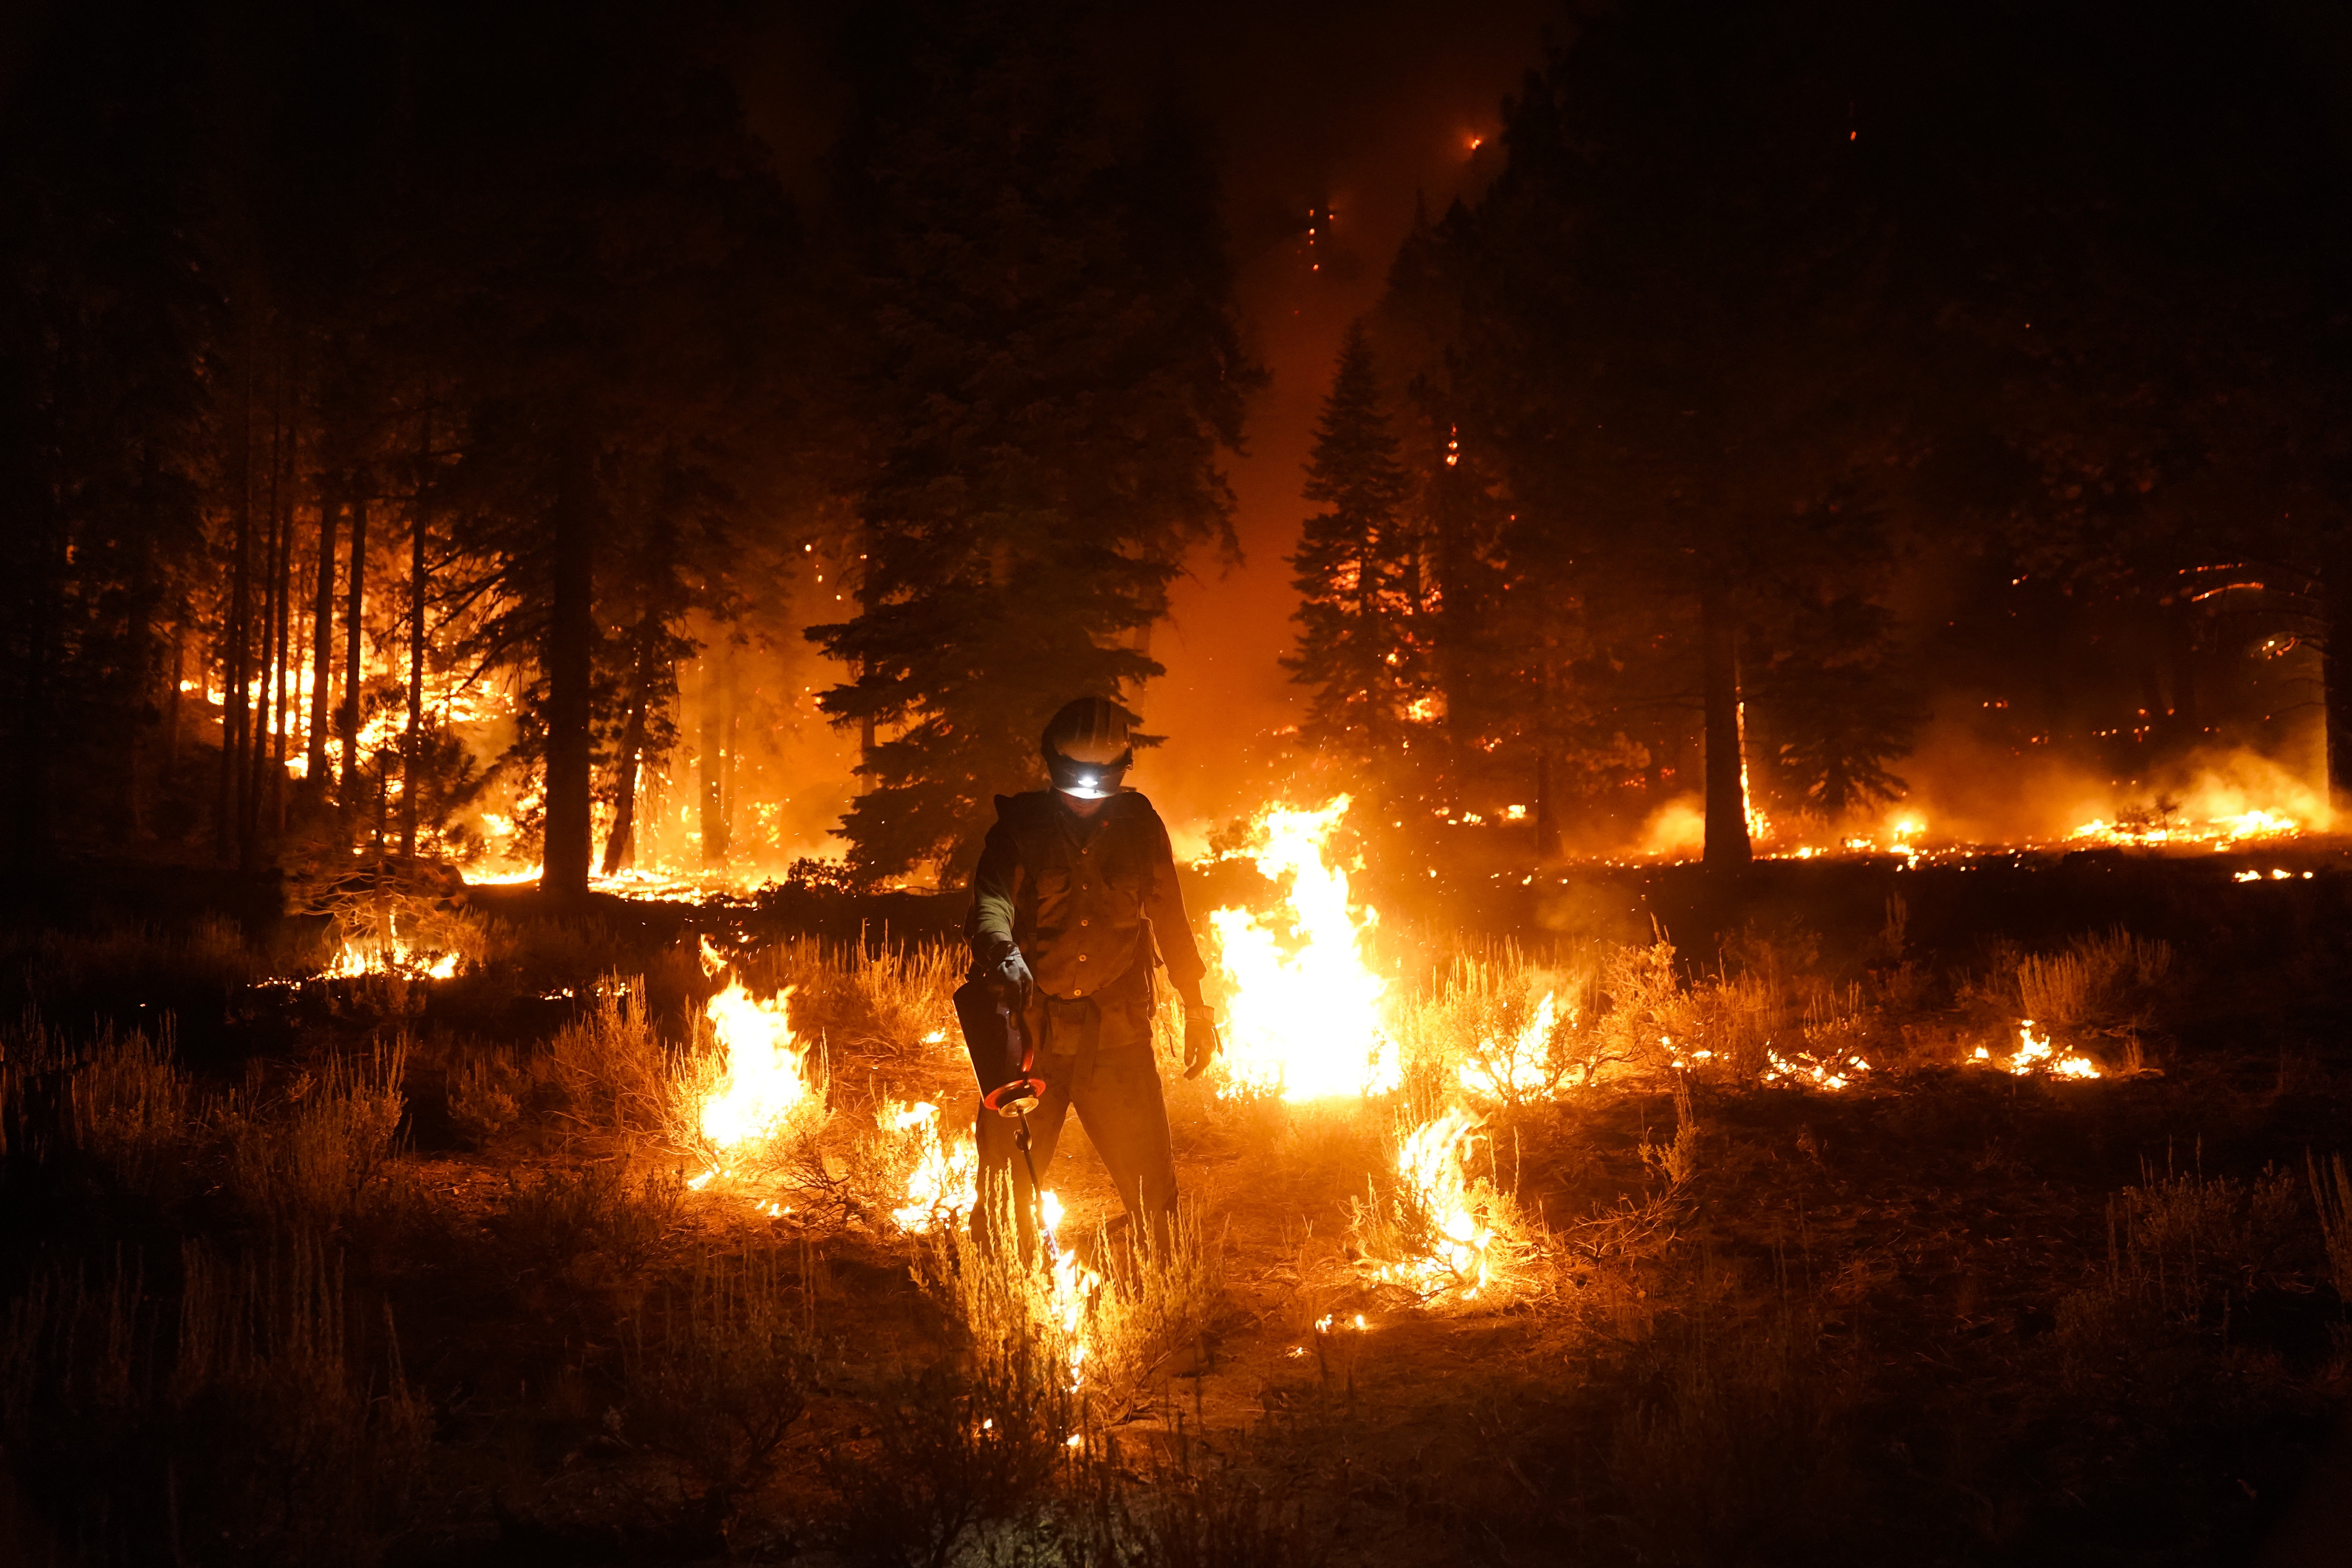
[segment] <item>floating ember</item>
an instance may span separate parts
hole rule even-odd
[[[2039,1073],[2080,1079],[2098,1079],[2104,1076],[2095,1064],[2082,1055],[2058,1057],[2048,1035],[2035,1036],[2033,1020],[2026,1019],[2020,1026],[2021,1047],[2017,1054],[2004,1061],[1994,1058],[1987,1047],[1977,1047],[1972,1059],[1992,1065],[2016,1075],[2024,1076]]]
[[[1334,860],[1328,842],[1351,805],[1344,795],[1316,812],[1272,807],[1258,823],[1265,844],[1254,857],[1260,874],[1286,885],[1276,916],[1266,919],[1235,908],[1214,910],[1209,920],[1218,940],[1228,1016],[1224,1093],[1271,1093],[1294,1102],[1333,1096],[1382,1094],[1399,1082],[1398,1055],[1382,1025],[1380,1007],[1388,985],[1368,964],[1364,942],[1377,913],[1351,907],[1348,875]]]

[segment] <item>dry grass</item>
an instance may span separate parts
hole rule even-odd
[[[0,1321],[0,1428],[19,1468],[40,1483],[51,1513],[86,1545],[83,1562],[302,1564],[367,1560],[420,1477],[432,1425],[429,1409],[405,1382],[389,1324],[352,1321],[340,1263],[314,1242],[294,1240],[256,1256],[226,1259],[194,1243],[182,1250],[176,1302],[131,1258],[94,1284],[81,1271],[40,1270]]]
[[[549,1168],[527,1181],[510,1173],[502,1207],[486,1222],[507,1268],[519,1277],[535,1274],[588,1288],[638,1275],[652,1266],[681,1221],[686,1188],[675,1170],[633,1170],[622,1161],[611,1161],[572,1167]]]
[[[849,954],[851,989],[873,1041],[892,1049],[920,1053],[945,1047],[957,1028],[951,995],[962,982],[969,960],[960,945],[936,942],[901,948],[887,947],[869,952]]]
[[[1507,942],[1485,952],[1459,955],[1435,985],[1406,1002],[1397,1029],[1406,1076],[1423,1094],[1467,1093],[1479,1100],[1513,1107],[1553,1098],[1565,1089],[1591,1083],[1600,1068],[1600,1036],[1592,1026],[1601,994],[1598,970],[1537,964],[1514,944]]]
[[[211,1110],[210,1121],[223,1149],[226,1189],[248,1211],[285,1226],[331,1226],[353,1213],[391,1162],[405,1107],[403,1087],[407,1054],[406,1042],[397,1039],[364,1053],[331,1058],[318,1070],[304,1069],[280,1089],[265,1089],[257,1075],[243,1088],[225,1095]]]
[[[787,1282],[772,1250],[742,1257],[701,1255],[686,1277],[635,1325],[626,1352],[626,1391],[619,1425],[627,1440],[669,1457],[685,1468],[699,1489],[699,1511],[721,1537],[747,1498],[773,1476],[786,1439],[804,1413],[814,1382],[813,1300],[800,1287]]]
[[[2056,954],[2008,954],[1990,988],[1989,996],[2016,1016],[2032,1019],[2043,1027],[2076,1036],[2095,1033],[2118,1037],[2135,1035],[2149,1026],[2174,964],[2173,950],[2166,942],[2139,938],[2120,929],[2075,938]]]
[[[608,974],[598,982],[595,1009],[557,1031],[543,1058],[545,1071],[562,1092],[574,1117],[590,1125],[656,1134],[673,1133],[677,1129],[676,1054],[660,1039],[649,1013],[643,978]]]
[[[2329,1267],[2330,1279],[2341,1301],[2352,1304],[2352,1176],[2341,1153],[2331,1157],[2325,1170],[2306,1153],[2306,1171]]]

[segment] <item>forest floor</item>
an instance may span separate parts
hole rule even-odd
[[[1517,950],[1398,926],[1381,940],[1413,1006],[1404,1091],[1369,1101],[1237,1100],[1166,1073],[1199,1289],[1157,1306],[1156,1340],[1101,1347],[1106,1373],[1075,1396],[991,1355],[947,1226],[919,1236],[893,1217],[905,1174],[874,1132],[882,1102],[932,1101],[951,1131],[971,1110],[967,1068],[936,1034],[953,961],[802,940],[805,910],[609,905],[583,918],[491,902],[473,968],[454,980],[315,979],[316,926],[89,910],[26,916],[8,939],[4,1220],[20,1238],[0,1273],[0,1428],[16,1485],[0,1507],[6,1560],[30,1563],[2171,1563],[2333,1562],[2338,1426],[2352,1391],[2352,1189],[2334,1160],[2352,1144],[2352,883],[2334,852],[2306,852],[2292,879],[2245,886],[2214,864],[2118,858],[1897,874],[1820,867],[1813,899],[1785,868],[1696,954],[1527,920]],[[1587,1011],[1554,1045],[1588,1064],[1557,1089],[1481,1107],[1463,1166],[1497,1266],[1478,1293],[1397,1283],[1397,1146],[1476,1047],[1445,1038],[1478,985],[1497,1007],[1581,985]],[[824,1039],[830,1088],[777,1162],[707,1185],[656,1108],[709,994],[702,942],[722,945],[755,994],[795,984],[795,1029]],[[1117,1201],[1075,1120],[1049,1178],[1089,1259]],[[2098,1062],[2095,1080],[2005,1070],[2026,1003],[2057,1004],[2060,1044]],[[1834,1089],[1765,1065],[1828,1041],[1871,1064]],[[1705,1066],[1626,1046],[1660,1019]],[[1647,887],[1659,907],[1690,902],[1688,881]],[[642,1012],[615,998],[614,976],[642,977]]]

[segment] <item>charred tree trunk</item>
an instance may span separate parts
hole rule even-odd
[[[122,816],[132,836],[143,836],[146,824],[145,800],[148,773],[155,764],[150,733],[157,728],[162,706],[156,702],[157,666],[154,623],[158,598],[153,554],[159,534],[158,473],[152,446],[142,456],[138,531],[130,605],[131,721],[122,781]]]
[[[420,434],[411,535],[411,579],[408,612],[410,656],[406,722],[403,749],[403,802],[401,835],[403,857],[413,858],[417,852],[423,739],[423,685],[425,664],[428,512],[427,465],[430,449],[429,415]]]
[[[333,668],[334,603],[338,502],[323,486],[319,501],[319,543],[313,610],[312,688],[309,708],[309,731],[306,753],[305,796],[314,803],[322,802],[329,793],[327,738],[329,732]]]
[[[184,696],[182,688],[185,678],[185,632],[184,613],[174,617],[170,638],[170,673],[163,707],[161,742],[161,778],[166,790],[175,774],[179,753]]]
[[[239,867],[249,871],[258,865],[268,792],[268,773],[272,746],[273,695],[282,539],[279,510],[283,440],[282,366],[273,389],[272,424],[260,565],[258,643],[256,687],[258,696],[252,726],[250,752],[246,760],[246,787],[240,817]]]
[[[2323,559],[2321,601],[2323,746],[2326,761],[2325,773],[2330,805],[2352,797],[2352,541],[2339,537],[2329,540]]]
[[[338,724],[344,752],[338,796],[346,838],[352,837],[361,801],[362,779],[360,752],[361,700],[363,679],[362,641],[368,501],[364,496],[352,498],[352,533],[345,618],[345,669]]]
[[[1553,793],[1551,772],[1552,756],[1549,743],[1543,743],[1538,751],[1536,776],[1535,847],[1538,857],[1545,858],[1557,858],[1560,852],[1561,840]]]
[[[1705,723],[1705,866],[1711,870],[1737,870],[1751,864],[1752,849],[1748,832],[1742,751],[1740,680],[1736,625],[1726,595],[1711,591],[1702,602],[1702,674]]]
[[[248,685],[251,504],[251,373],[248,367],[234,478],[236,498],[230,611],[226,634],[221,768],[216,815],[216,855],[224,863],[238,857],[242,847],[245,747],[249,689]]]
[[[270,814],[273,834],[282,837],[287,825],[287,763],[291,732],[291,704],[296,695],[290,672],[293,617],[291,603],[299,579],[294,565],[295,522],[290,494],[281,521],[284,539],[280,561],[280,582],[277,618],[276,691],[277,724],[270,773]]]
[[[591,727],[595,630],[593,601],[597,516],[593,447],[583,434],[575,432],[565,440],[551,529],[553,547],[552,597],[546,656],[549,679],[545,837],[541,889],[562,898],[585,898],[593,858],[593,751]]]
[[[645,742],[649,683],[642,644],[636,677],[618,756],[614,819],[606,842],[603,861],[603,872],[608,879],[633,862],[634,855],[634,820],[641,755]]]

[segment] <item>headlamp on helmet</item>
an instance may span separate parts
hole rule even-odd
[[[1080,799],[1105,799],[1120,792],[1124,773],[1133,764],[1133,752],[1129,729],[1133,718],[1115,703],[1104,698],[1081,698],[1064,706],[1048,724],[1042,738],[1041,749],[1054,789]]]

